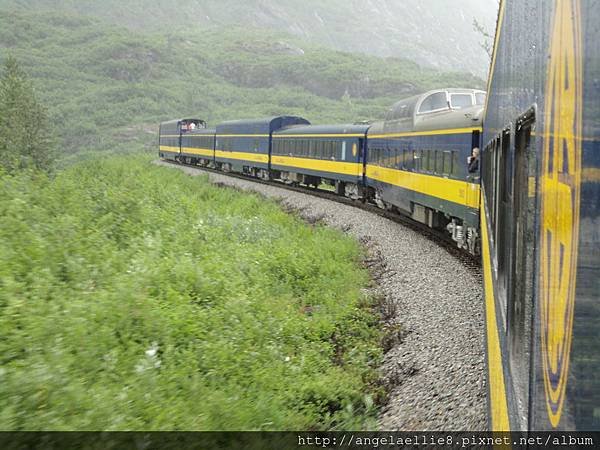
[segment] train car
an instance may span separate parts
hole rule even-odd
[[[206,129],[206,121],[199,119],[189,118],[187,119],[179,119],[163,122],[159,125],[159,156],[164,159],[170,160],[179,161],[182,154],[182,148],[183,144],[189,144],[187,135],[193,133]]]
[[[501,2],[490,76],[489,95],[484,122],[481,231],[485,294],[490,425],[491,430],[599,430],[600,426],[600,86],[600,13],[597,2],[590,0],[505,0]]]
[[[181,135],[181,146],[180,161],[187,164],[206,166],[214,165],[214,158],[216,133],[216,129],[200,128],[194,128]]]
[[[335,186],[338,194],[358,199],[362,194],[362,189],[364,185],[364,170],[363,157],[365,150],[368,125],[326,125],[322,126],[299,126],[289,127],[273,133],[273,145],[271,161],[272,178],[280,179],[286,182],[318,186],[322,183],[327,183]]]
[[[459,247],[468,249],[473,254],[478,253],[479,241],[479,172],[469,173],[467,161],[473,149],[480,146],[482,127],[481,115],[486,92],[472,89],[443,89],[428,92],[397,102],[388,113],[384,121],[373,124],[368,132],[368,146],[366,166],[366,183],[376,203],[382,208],[395,209],[430,227],[449,231]]]
[[[308,121],[300,117],[292,116],[278,116],[261,119],[228,121],[216,126],[215,155],[215,167],[224,171],[232,171],[247,174],[269,180],[270,172],[271,139],[272,133],[282,128],[297,125],[310,125]]]

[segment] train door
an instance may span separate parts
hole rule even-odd
[[[362,172],[360,176],[361,181],[363,186],[366,187],[367,183],[366,182],[366,170],[368,155],[367,139],[359,138],[358,152],[359,150],[358,160],[362,166]]]
[[[535,208],[535,156],[532,133],[535,122],[535,115],[533,110],[523,116],[517,121],[515,135],[514,158],[513,197],[510,203],[512,210],[512,243],[507,249],[511,252],[508,291],[508,341],[511,370],[520,420],[522,429],[528,429],[529,396],[533,314],[533,276],[535,232],[534,228]]]
[[[185,124],[181,121],[177,124],[178,138],[178,146],[177,144],[179,155],[175,158],[178,159],[181,157],[182,150],[183,130],[185,125],[187,128],[187,124]]]

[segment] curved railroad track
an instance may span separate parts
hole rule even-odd
[[[486,388],[485,384],[483,300],[481,272],[476,261],[444,239],[406,219],[382,210],[374,206],[339,197],[330,192],[261,181],[244,176],[190,166],[159,161],[159,165],[176,168],[192,176],[207,174],[213,183],[277,199],[284,207],[296,212],[311,224],[317,222],[339,229],[359,241],[366,250],[365,266],[370,270],[374,284],[367,292],[380,300],[378,306],[386,339],[381,343],[384,351],[380,380],[388,393],[387,402],[381,407],[377,427],[382,430],[484,430],[486,426]]]

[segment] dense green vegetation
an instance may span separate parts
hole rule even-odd
[[[309,226],[262,197],[211,186],[206,178],[192,178],[170,169],[151,166],[147,157],[122,156],[81,162],[57,173],[54,179],[34,171],[0,176],[0,429],[300,429],[359,428],[372,425],[375,371],[380,355],[377,323],[361,290],[369,277],[357,264],[361,256],[356,242],[322,226]]]
[[[400,97],[441,85],[482,86],[482,81],[469,75],[426,70],[407,60],[385,59],[341,53],[301,42],[287,35],[249,29],[161,32],[156,34],[135,32],[109,25],[93,19],[49,13],[20,12],[0,13],[0,59],[9,53],[14,54],[34,81],[40,96],[49,109],[49,114],[61,140],[61,151],[69,153],[89,149],[114,149],[118,143],[124,148],[136,142],[154,143],[158,121],[183,116],[200,116],[213,125],[224,119],[252,117],[284,113],[302,115],[314,123],[339,122],[381,118],[388,107]]]
[[[479,46],[482,37],[473,26],[473,18],[493,34],[499,0],[406,0],[398,1],[380,0],[358,1],[336,0],[182,0],[175,2],[167,0],[0,0],[0,10],[9,9],[58,12],[98,18],[109,23],[123,25],[135,30],[170,30],[179,28],[202,30],[244,26],[285,32],[322,46],[339,50],[385,57],[391,56],[406,58],[426,66],[450,70],[457,70],[486,76],[489,58]]]
[[[31,167],[44,170],[50,169],[53,164],[53,148],[50,130],[45,110],[37,100],[32,86],[26,75],[13,57],[9,57],[0,71],[0,167],[10,172]]]

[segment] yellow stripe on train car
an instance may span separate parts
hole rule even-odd
[[[268,164],[269,160],[268,154],[254,153],[231,151],[215,150],[215,157],[218,158],[241,160],[263,163]]]
[[[158,148],[160,148],[160,151],[171,152],[178,153],[180,152],[179,147],[168,146],[164,146],[162,145]]]
[[[421,131],[394,133],[373,134],[368,136],[369,139],[381,139],[401,137],[414,137],[423,136],[440,135],[463,134],[471,133],[477,131],[482,132],[482,127],[469,127],[465,128],[445,129],[438,130]]]
[[[427,195],[475,209],[479,209],[479,203],[480,189],[478,184],[435,176],[371,165],[367,165],[366,172],[367,177],[379,181],[423,194]]]
[[[213,149],[198,148],[186,147],[182,147],[182,153],[192,154],[212,157],[214,153]]]
[[[273,138],[331,138],[342,138],[361,137],[365,138],[365,133],[354,133],[352,134],[283,134],[273,135]]]
[[[292,168],[299,168],[325,172],[329,172],[357,176],[361,176],[362,164],[358,163],[353,163],[341,161],[327,160],[321,160],[283,156],[272,155],[272,165],[286,166]]]
[[[487,219],[484,207],[480,214],[482,239],[482,257],[484,277],[485,305],[487,348],[489,391],[489,399],[491,415],[491,431],[510,431],[510,427],[501,349],[499,333],[497,322],[497,316],[492,275],[492,265],[488,238]]]

